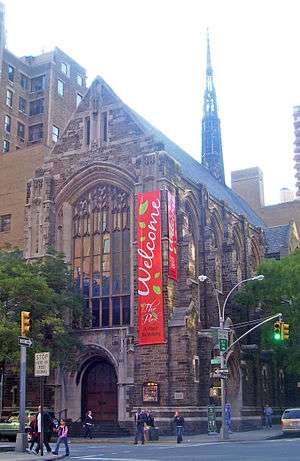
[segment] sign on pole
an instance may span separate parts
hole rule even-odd
[[[34,376],[37,377],[49,376],[50,374],[50,352],[45,352],[41,353],[35,353],[34,372]]]
[[[218,337],[219,347],[220,351],[226,351],[228,347],[228,330],[223,329],[219,329],[218,332]]]
[[[32,340],[30,338],[20,337],[19,338],[19,345],[22,346],[30,347],[32,344]]]
[[[217,434],[216,417],[216,410],[214,405],[209,405],[208,408],[208,435],[212,435]]]

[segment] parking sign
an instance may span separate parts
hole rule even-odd
[[[50,353],[48,352],[43,352],[41,353],[35,353],[34,372],[34,376],[37,377],[49,376],[50,374]]]

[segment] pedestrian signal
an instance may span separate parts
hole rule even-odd
[[[274,324],[274,328],[273,335],[274,340],[277,341],[281,340],[281,332],[282,322],[278,321],[277,320]]]
[[[283,341],[284,340],[288,340],[289,338],[289,324],[287,324],[283,323],[282,326],[281,332],[282,336]]]
[[[32,322],[31,319],[31,312],[25,311],[21,311],[21,336],[24,337],[28,336],[30,331]]]

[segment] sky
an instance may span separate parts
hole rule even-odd
[[[125,102],[194,157],[200,160],[201,144],[201,125],[206,63],[206,29],[210,31],[211,51],[221,124],[226,178],[226,182],[230,187],[230,172],[234,170],[257,166],[262,169],[264,176],[266,204],[279,203],[279,190],[283,187],[295,189],[293,162],[294,135],[293,126],[293,106],[300,104],[300,89],[299,28],[300,0],[52,0],[2,0],[6,7],[7,48],[18,56],[33,55],[59,47],[86,68],[89,84],[99,74]]]

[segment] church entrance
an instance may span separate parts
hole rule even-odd
[[[83,417],[86,415],[87,411],[91,410],[95,421],[117,421],[118,412],[117,397],[117,377],[113,366],[109,363],[105,361],[101,360],[90,363],[83,377],[82,392],[83,397],[82,401]]]

